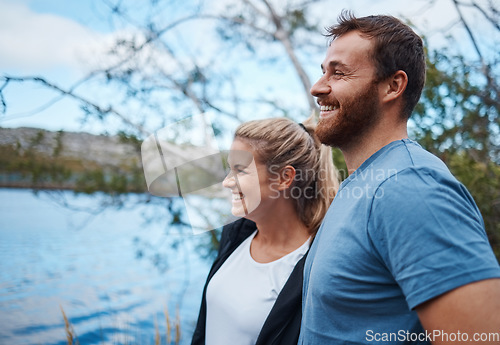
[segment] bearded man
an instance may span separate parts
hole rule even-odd
[[[299,344],[321,345],[326,344],[450,344],[457,341],[486,344],[500,344],[500,268],[488,242],[480,212],[466,188],[453,177],[444,163],[407,137],[407,121],[420,97],[425,79],[425,57],[422,40],[411,28],[392,16],[373,16],[357,18],[348,12],[343,12],[338,23],[327,30],[331,40],[322,68],[324,74],[311,89],[320,106],[320,119],[317,130],[318,137],[324,144],[341,148],[350,174],[342,184],[313,243],[304,268],[303,313]]]

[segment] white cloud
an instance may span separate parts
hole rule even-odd
[[[0,4],[0,44],[2,48],[0,54],[0,69],[5,70],[14,70],[26,73],[57,67],[67,67],[74,68],[79,66],[78,54],[89,44],[95,41],[99,35],[75,21],[57,15],[36,13],[31,10],[27,5],[17,2],[2,0]]]

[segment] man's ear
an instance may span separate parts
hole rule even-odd
[[[279,175],[279,179],[278,188],[280,190],[284,190],[290,187],[294,180],[296,174],[296,170],[293,166],[287,165],[281,171]]]
[[[406,88],[408,82],[408,78],[406,73],[401,70],[396,71],[391,77],[387,78],[383,83],[383,102],[390,102],[395,100],[401,97]]]

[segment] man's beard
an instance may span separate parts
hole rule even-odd
[[[378,103],[377,82],[372,82],[369,88],[365,91],[357,95],[353,95],[351,99],[343,101],[335,115],[325,118],[320,118],[317,127],[315,131],[320,141],[326,145],[346,149],[354,144],[376,124],[380,117],[380,112]]]

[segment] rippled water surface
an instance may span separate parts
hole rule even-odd
[[[121,210],[111,209],[93,216],[64,207],[45,194],[35,196],[32,191],[0,189],[0,344],[67,344],[61,306],[68,317],[81,345],[94,344],[154,344],[155,321],[164,339],[166,330],[165,309],[169,309],[170,319],[175,319],[176,310],[179,306],[182,336],[181,344],[188,344],[197,314],[202,287],[210,263],[200,259],[195,252],[197,236],[189,235],[164,235],[167,225],[159,222],[145,223],[143,215],[148,212],[147,206],[132,203]],[[157,257],[155,266],[146,254],[139,260],[136,237],[152,246],[141,249],[163,254]],[[84,196],[75,196],[70,192],[62,192],[65,199],[80,205],[91,205],[96,202],[95,198]],[[174,240],[177,244],[174,249],[172,245]]]

